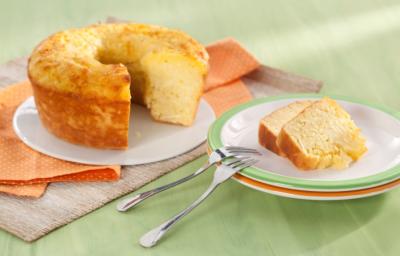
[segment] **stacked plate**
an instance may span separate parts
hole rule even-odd
[[[344,200],[371,196],[386,192],[400,185],[400,113],[361,101],[348,98],[331,96],[349,113],[360,128],[367,141],[368,152],[348,168],[344,170],[334,170],[328,169],[324,170],[304,171],[299,170],[286,159],[278,156],[258,145],[258,128],[259,120],[265,115],[296,100],[315,99],[322,97],[321,95],[303,95],[290,95],[258,99],[234,108],[223,115],[211,126],[208,136],[209,147],[213,150],[220,147],[229,145],[256,148],[262,153],[257,164],[238,173],[234,179],[244,185],[254,189],[280,196],[311,200]]]

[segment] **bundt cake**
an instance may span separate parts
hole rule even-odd
[[[288,105],[278,109],[267,115],[260,121],[259,126],[258,134],[259,144],[277,154],[282,156],[286,155],[281,151],[276,142],[282,127],[289,121],[299,114],[302,111],[312,103],[312,101],[297,101]]]
[[[144,24],[102,24],[78,29],[71,29],[57,33],[44,40],[33,51],[28,62],[28,73],[33,89],[35,101],[42,123],[50,132],[67,141],[92,147],[102,148],[123,149],[128,146],[128,135],[131,100],[148,108],[152,117],[158,121],[188,126],[194,121],[199,101],[203,91],[204,80],[208,69],[208,56],[204,47],[188,35],[180,31]]]
[[[277,140],[277,144],[279,148],[292,162],[297,167],[304,170],[330,168],[341,169],[348,167],[351,162],[355,161],[363,155],[367,150],[365,144],[365,140],[362,136],[360,130],[353,121],[348,113],[335,101],[326,97],[313,103],[288,122],[284,124],[280,132]]]

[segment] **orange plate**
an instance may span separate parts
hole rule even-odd
[[[292,195],[300,197],[321,197],[325,198],[346,197],[352,197],[356,198],[364,196],[379,194],[396,187],[396,186],[400,185],[400,179],[381,185],[374,187],[364,189],[349,191],[329,192],[307,191],[292,189],[270,185],[249,178],[244,176],[239,173],[234,175],[234,179],[242,183],[258,188],[262,190],[267,190],[272,192],[283,193]]]

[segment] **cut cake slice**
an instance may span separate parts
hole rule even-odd
[[[326,97],[321,100],[316,101],[292,119],[283,125],[276,142],[279,148],[292,162],[297,167],[304,170],[328,168],[341,169],[348,167],[351,162],[356,160],[367,151],[365,144],[365,140],[362,136],[360,130],[356,125],[347,112],[335,101]]]

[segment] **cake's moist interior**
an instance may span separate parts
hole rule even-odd
[[[103,42],[104,47],[100,48],[97,55],[98,61],[104,64],[121,64],[125,66],[129,74],[131,82],[130,89],[132,102],[145,106],[150,109],[151,115],[157,120],[185,125],[191,125],[197,108],[198,101],[202,93],[204,78],[199,70],[197,63],[176,51],[157,49],[156,44],[153,39],[137,38],[143,44],[148,47],[137,48],[135,40],[127,42],[123,45],[119,45]]]
[[[141,67],[139,61],[129,62],[125,62],[120,61],[114,57],[110,56],[110,54],[106,54],[102,53],[104,54],[98,56],[98,61],[105,65],[114,64],[120,64],[124,65],[127,69],[130,79],[130,90],[132,102],[141,105],[146,106],[144,100],[144,96],[146,92],[146,89],[149,89],[149,81],[147,76],[145,72]]]

